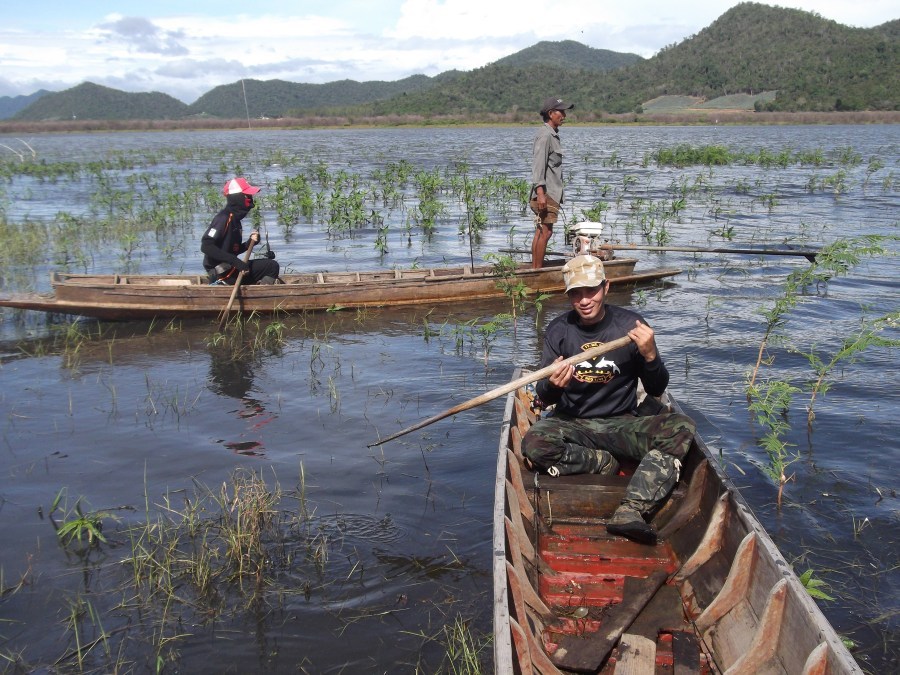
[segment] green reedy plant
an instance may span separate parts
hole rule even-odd
[[[748,396],[750,400],[749,410],[756,414],[757,422],[767,430],[760,443],[768,455],[769,463],[765,468],[766,473],[774,480],[778,487],[777,504],[781,508],[784,487],[791,478],[786,475],[786,469],[799,457],[788,449],[793,446],[784,440],[783,435],[791,429],[787,419],[793,396],[801,391],[787,382],[779,380],[770,380],[756,385],[751,385],[748,389]]]
[[[376,227],[376,237],[374,245],[379,254],[380,258],[384,256],[389,252],[388,239],[389,227],[384,223],[382,218],[380,222]],[[375,212],[373,210],[372,217],[374,221]]]
[[[727,241],[733,240],[735,235],[735,228],[732,224],[725,223],[719,228],[710,232],[711,236],[717,236]]]
[[[830,390],[830,384],[827,379],[837,366],[845,364],[851,364],[857,361],[865,350],[873,347],[892,348],[900,347],[900,339],[888,338],[881,335],[884,330],[900,328],[900,312],[894,312],[870,321],[865,321],[857,333],[844,339],[839,349],[833,353],[827,361],[817,354],[813,346],[808,353],[800,352],[808,361],[816,376],[815,380],[810,386],[810,396],[807,407],[807,421],[810,426],[815,418],[814,407],[818,394],[824,395]]]
[[[869,159],[866,171],[866,176],[863,182],[863,188],[865,189],[868,185],[873,175],[885,166],[884,162],[879,158],[874,156]]]
[[[683,167],[698,164],[710,166],[717,165],[726,165],[734,162],[734,156],[725,146],[715,145],[695,147],[682,143],[674,148],[661,148],[650,154],[650,158],[659,166],[668,166]],[[648,161],[645,156],[645,166]]]
[[[86,659],[94,647],[99,644],[103,645],[108,658],[111,652],[108,641],[108,635],[103,629],[100,617],[91,603],[80,597],[77,597],[69,601],[69,611],[65,622],[68,630],[72,631],[74,637],[75,645],[72,655],[63,656],[63,661],[73,656],[77,661],[80,670],[84,670]],[[99,637],[89,642],[84,642],[83,627],[85,617],[89,619],[99,633]]]
[[[478,639],[472,632],[470,622],[457,615],[454,619],[452,624],[446,624],[443,628],[443,642],[445,649],[444,665],[440,672],[444,672],[454,675],[479,675],[488,672],[482,662],[482,654],[490,647],[490,641],[486,639]]]
[[[436,198],[427,198],[420,201],[418,205],[412,209],[412,217],[416,223],[423,231],[427,236],[431,236],[434,232],[437,220],[445,211],[445,205]]]
[[[510,255],[500,255],[491,253],[486,255],[485,259],[492,264],[492,274],[497,277],[496,286],[502,290],[511,303],[512,319],[514,323],[519,313],[524,310],[527,305],[527,301],[529,290],[524,281],[516,277],[517,263]]]
[[[462,182],[462,193],[466,216],[464,222],[460,224],[460,233],[469,236],[470,247],[481,240],[481,234],[488,221],[485,202],[487,198],[483,185],[479,185],[476,181],[470,180],[464,168],[461,176]]]
[[[609,203],[598,199],[591,208],[582,211],[582,220],[585,220],[593,222],[600,222],[603,220],[604,214],[609,208]]]
[[[57,494],[50,508],[49,517],[54,528],[63,546],[68,547],[76,543],[80,544],[86,539],[88,549],[94,548],[107,541],[102,533],[103,525],[103,520],[108,518],[115,519],[113,514],[103,511],[85,512],[81,506],[82,498],[77,499],[71,510],[64,503],[62,507],[62,523],[57,523],[54,515],[60,507],[61,502],[67,497],[67,491],[64,487]]]
[[[277,181],[275,186],[274,205],[276,213],[286,236],[290,235],[294,226],[303,218],[311,219],[315,212],[316,201],[312,187],[305,175],[297,175],[292,177],[287,177]]]
[[[422,229],[425,234],[429,236],[433,234],[437,219],[445,212],[445,207],[439,198],[443,183],[439,170],[435,168],[432,172],[420,171],[415,174],[413,178],[419,203],[412,211],[412,216],[415,221]]]
[[[534,299],[532,303],[535,308],[536,312],[535,317],[535,326],[539,325],[540,315],[543,309],[543,302],[549,298],[554,297],[549,293],[540,293]]]
[[[230,563],[233,574],[238,579],[261,579],[269,563],[265,542],[276,521],[276,506],[283,496],[279,487],[271,491],[259,475],[252,472],[239,471],[234,474],[231,486],[223,484],[215,500],[222,514],[220,537],[224,540],[226,558]]]
[[[798,151],[795,157],[797,162],[802,165],[820,166],[825,162],[824,151],[820,148],[815,149]]]
[[[513,317],[510,314],[496,314],[492,319],[479,324],[477,319],[470,323],[480,339],[483,352],[484,365],[487,366],[489,362],[489,357],[493,344],[496,340],[500,331],[509,323],[513,321]]]
[[[859,237],[834,241],[821,249],[814,261],[808,267],[796,270],[789,275],[780,294],[773,302],[771,307],[761,310],[766,326],[759,348],[756,362],[749,378],[749,386],[753,386],[764,359],[767,346],[785,323],[787,315],[796,306],[806,289],[829,282],[833,277],[846,275],[853,266],[859,263],[863,256],[883,255],[887,253],[884,242],[898,238],[879,235],[866,235]]]
[[[363,190],[353,188],[343,193],[337,181],[330,195],[327,208],[328,216],[327,220],[329,233],[333,233],[337,231],[348,231],[355,227],[359,227],[367,222],[365,204],[368,194]]]
[[[823,190],[829,189],[837,196],[847,191],[847,179],[848,175],[846,170],[841,168],[834,174],[821,180],[821,186]]]
[[[862,163],[863,159],[862,155],[850,146],[846,146],[844,147],[836,148],[833,153],[836,162],[842,165],[849,166],[856,166]]]

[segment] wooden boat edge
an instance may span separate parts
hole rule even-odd
[[[54,294],[20,294],[0,297],[0,307],[86,316],[101,319],[144,319],[159,316],[208,316],[217,314],[230,294],[230,287],[213,287],[200,283],[197,275],[86,275],[53,273]],[[359,278],[338,283],[305,283],[243,287],[238,299],[238,310],[264,313],[314,311],[335,308],[361,308],[412,305],[500,297],[503,291],[496,287],[496,277],[480,271],[475,273],[457,275],[445,274],[449,268],[441,268],[440,273],[424,270],[412,280],[380,272],[376,283],[362,273],[339,273]],[[682,271],[675,268],[662,268],[631,274],[618,274],[610,279],[614,287],[625,287],[678,275]],[[547,278],[548,272],[558,274],[560,266],[556,265],[542,270],[521,269],[516,275],[520,280],[541,279],[535,286],[534,292],[554,292],[562,289],[562,278]],[[616,267],[631,272],[638,261],[632,259],[616,259]],[[406,288],[405,297],[388,297],[393,289]],[[459,284],[459,292],[444,292],[437,289],[455,288]],[[373,287],[385,289],[384,295],[373,291]],[[144,279],[153,279],[155,283],[140,283]],[[305,278],[311,275],[291,275]],[[123,283],[135,279],[140,282]]]

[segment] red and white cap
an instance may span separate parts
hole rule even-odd
[[[253,195],[259,192],[261,188],[251,185],[244,177],[238,177],[227,181],[223,189],[223,194],[227,196],[231,194],[236,194],[241,193],[249,195]]]

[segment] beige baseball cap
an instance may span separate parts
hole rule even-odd
[[[575,288],[586,287],[590,288],[602,285],[606,279],[605,271],[601,260],[591,255],[581,255],[575,257],[564,265],[562,271],[567,292]]]

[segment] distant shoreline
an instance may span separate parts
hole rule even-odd
[[[505,115],[455,116],[390,115],[373,117],[355,116],[311,116],[289,118],[231,119],[200,118],[176,120],[108,120],[0,121],[0,134],[45,133],[72,133],[122,131],[173,131],[299,129],[467,127],[532,125],[537,122],[534,116],[519,112]],[[582,113],[569,120],[568,126],[628,125],[633,126],[675,125],[682,126],[743,125],[824,125],[847,124],[900,124],[900,111],[784,112],[764,112],[713,110],[679,112],[607,114]]]

